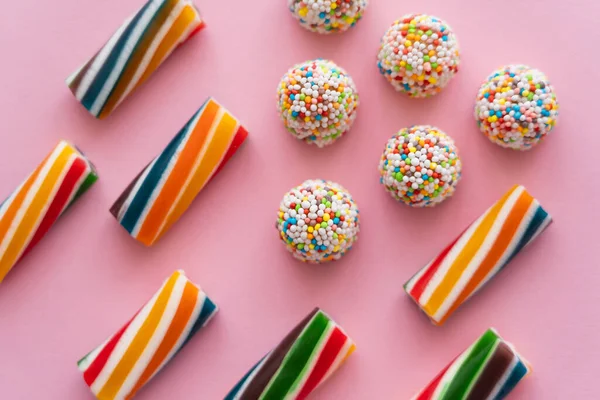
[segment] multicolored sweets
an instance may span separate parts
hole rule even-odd
[[[359,96],[355,85],[351,77],[341,68],[331,61],[319,59],[294,66],[283,77],[277,89],[278,110],[286,128],[296,138],[321,147],[331,144],[348,132],[354,122],[359,101]]]
[[[304,262],[313,263],[321,263],[340,259],[354,244],[358,238],[360,221],[358,208],[351,195],[340,185],[329,181],[321,180],[307,180],[301,185],[290,190],[281,201],[276,224],[280,238],[294,257]]]
[[[255,400],[259,399],[286,400],[303,400],[332,375],[346,360],[354,351],[356,346],[339,325],[317,307],[287,335],[276,347],[259,361],[237,384],[225,398],[225,400]]]
[[[379,163],[380,181],[388,192],[397,200],[411,206],[420,207],[430,207],[438,204],[453,194],[461,175],[462,165],[458,152],[453,140],[442,131],[434,127],[425,124],[402,129],[388,141]]]
[[[456,37],[449,25],[439,18],[423,14],[412,14],[395,21],[382,38],[378,56],[378,67],[381,73],[392,85],[397,90],[417,98],[428,97],[439,93],[450,81],[458,71],[460,60],[460,52]]]
[[[509,264],[518,253],[537,238],[552,223],[552,218],[534,197],[529,194],[523,186],[516,185],[480,217],[468,227],[434,259],[411,278],[404,286],[406,292],[435,325],[441,325],[465,302],[481,289]]]
[[[546,77],[541,71],[524,65],[508,65],[493,72],[488,79],[481,87],[477,96],[475,110],[475,117],[480,130],[493,142],[503,147],[519,150],[529,150],[547,136],[556,124],[559,108],[554,89]]]
[[[517,384],[531,372],[531,368],[527,362],[515,349],[512,345],[501,338],[494,329],[489,329],[480,338],[442,370],[434,380],[418,394],[414,396],[411,400],[502,400],[515,388]]]
[[[310,31],[325,34],[343,32],[354,26],[361,18],[368,4],[368,0],[288,0],[289,9],[302,26]]]
[[[83,65],[67,79],[67,84],[75,97],[93,116],[101,119],[110,115],[127,96],[144,83],[178,46],[185,42],[205,26],[198,10],[190,0],[149,0],[139,11],[125,21],[102,48],[88,62]]]
[[[165,148],[163,152],[153,159],[130,184],[109,210],[130,235],[145,245],[150,246],[160,239],[183,214],[206,185],[216,176],[247,138],[248,133],[239,120],[213,99],[209,98]]]
[[[29,176],[4,202],[0,203],[0,282],[21,259],[38,244],[62,214],[84,193],[96,182],[98,176],[93,165],[76,147],[65,141],[60,141],[53,150]]]
[[[203,187],[216,175],[248,136],[238,120],[210,98],[163,151],[139,174],[110,210],[133,237],[150,246],[180,217]],[[180,271],[176,271],[124,327],[77,363],[86,382],[97,399],[129,399],[161,370],[217,312],[216,305]],[[405,285],[406,291],[435,324],[441,324],[550,224],[552,218],[524,188],[517,185]],[[150,0],[118,29],[103,48],[66,81],[72,92],[93,116],[104,119],[149,77],[176,48],[205,26],[196,8],[190,0]],[[41,239],[58,217],[98,179],[92,164],[68,142],[61,142],[31,176],[0,207],[0,280]],[[353,341],[321,309],[315,309],[273,350],[249,371],[227,396],[227,400],[266,398],[303,399],[339,368],[355,348]],[[339,259],[354,245],[359,233],[359,209],[349,193],[337,183],[311,179],[287,193],[281,203],[276,226],[288,250],[299,260],[315,264]],[[360,97],[352,78],[333,62],[319,59],[295,66],[283,77],[278,89],[279,111],[286,127],[295,137],[323,148],[346,134],[355,120]],[[523,65],[510,65],[495,72],[479,90],[475,112],[479,127],[490,140],[502,146],[522,150],[532,148],[554,128],[559,107],[552,87],[542,72]],[[457,72],[461,55],[452,29],[439,18],[414,13],[395,22],[384,35],[378,56],[378,69],[394,87],[412,97],[427,97],[440,92]],[[416,207],[434,206],[453,194],[461,173],[461,161],[452,138],[433,126],[414,126],[403,129],[389,140],[380,162],[381,182],[395,199]],[[513,347],[490,330],[439,374],[414,400],[503,399],[531,369]],[[289,0],[290,9],[305,28],[318,33],[343,32],[356,24],[368,4],[367,0]]]
[[[77,363],[85,381],[96,398],[100,400],[121,400],[130,399],[172,359],[188,342],[192,337],[212,319],[218,310],[216,306],[199,287],[188,279],[183,271],[176,271],[167,279],[153,297],[116,333],[84,357]]]

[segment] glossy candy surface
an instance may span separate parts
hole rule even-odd
[[[509,343],[504,341],[493,329],[489,329],[478,340],[443,369],[435,379],[411,400],[500,400],[505,398],[523,378],[531,372],[530,366]]]
[[[61,141],[34,171],[4,202],[0,203],[0,283],[16,263],[22,258],[42,239],[56,221],[98,178],[94,166],[77,148],[65,141]]]
[[[139,11],[125,21],[102,48],[93,57],[70,76],[66,81],[75,98],[94,116],[101,119],[109,116],[125,98],[148,79],[152,74],[169,56],[176,48],[205,26],[197,9],[190,0],[149,0]]]
[[[86,383],[94,395],[100,400],[113,400],[130,399],[176,355],[201,328],[205,326],[216,313],[217,307],[200,288],[188,279],[182,271],[176,271],[164,283],[155,295],[116,333],[78,362],[78,366]]]
[[[553,220],[534,197],[529,194],[523,186],[517,185],[510,190],[427,265],[416,274],[405,284],[404,289],[434,324],[441,325],[461,305],[501,271],[523,248],[533,242],[549,225]]]
[[[318,308],[314,310],[289,333],[278,346],[261,359],[240,381],[225,398],[225,400],[255,400],[259,399],[288,400],[304,399],[338,369],[355,349],[355,344],[335,322]]]
[[[236,152],[249,134],[235,117],[213,99],[209,98],[168,145],[131,183],[113,205],[110,211],[123,227],[136,239],[146,245],[150,246],[160,239],[188,208],[194,199]]]

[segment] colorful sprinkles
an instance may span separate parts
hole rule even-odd
[[[364,11],[368,4],[368,0],[288,0],[290,10],[303,27],[313,32],[324,34],[343,32],[354,26],[362,17]]]
[[[557,120],[559,107],[554,90],[545,75],[540,71],[525,65],[508,65],[495,71],[481,87],[477,96],[475,111],[475,117],[481,131],[493,142],[503,147],[519,150],[529,150],[547,136],[554,127]]]
[[[341,185],[326,180],[308,180],[286,193],[281,202],[276,225],[281,239],[294,257],[304,262],[313,263],[321,263],[340,259],[353,245],[358,238],[359,228],[359,211],[352,197]]]
[[[381,73],[392,85],[395,89],[416,98],[429,97],[440,92],[457,72],[460,61],[459,46],[455,35],[449,25],[440,19],[432,16],[420,14],[412,14],[395,21],[385,34],[382,39],[378,56],[378,67]]]
[[[434,127],[421,125],[402,129],[389,140],[383,153],[379,165],[379,169],[381,176],[380,181],[388,192],[397,200],[416,207],[427,207],[434,206],[452,195],[460,178],[462,165],[454,141],[442,131]]]
[[[331,61],[319,59],[294,66],[283,77],[277,89],[278,107],[281,117],[287,129],[293,136],[306,142],[321,147],[331,144],[345,134],[350,128],[356,117],[356,111],[359,104],[359,96],[355,85],[351,77],[341,68]]]

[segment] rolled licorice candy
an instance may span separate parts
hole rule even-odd
[[[218,310],[216,306],[199,287],[189,280],[182,271],[176,271],[167,279],[159,290],[134,316],[125,326],[78,362],[78,367],[91,391],[99,400],[130,399],[176,355],[188,342],[192,336],[208,323]]]
[[[506,397],[521,380],[531,372],[531,368],[525,359],[519,355],[512,345],[504,341],[493,329],[489,329],[479,339],[444,368],[433,381],[411,400],[500,400]]]
[[[355,344],[337,324],[321,310],[316,308],[287,335],[279,345],[260,360],[237,384],[225,398],[225,400],[245,400],[268,399],[288,400],[305,398],[339,368],[355,349]]]
[[[148,246],[154,244],[180,217],[190,205],[193,200],[204,187],[221,169],[234,154],[249,134],[237,119],[210,97],[161,153],[139,174],[113,205],[110,211],[131,236]]]
[[[441,325],[462,304],[478,291],[509,263],[523,248],[532,242],[548,227],[552,220],[551,216],[545,211],[537,200],[529,194],[523,186],[516,185],[472,224],[455,240],[405,284],[404,289],[434,324]]]
[[[55,222],[98,178],[94,166],[77,148],[65,141],[61,141],[54,149],[23,183],[0,205],[0,283],[8,273],[44,236]]]
[[[93,116],[101,119],[109,116],[125,98],[148,79],[152,74],[169,56],[176,48],[205,26],[198,10],[190,0],[149,0],[138,12],[124,22],[103,47],[93,57],[70,76],[66,82],[75,97]]]

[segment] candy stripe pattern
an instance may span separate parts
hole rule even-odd
[[[478,291],[509,263],[523,248],[532,242],[548,227],[552,220],[550,215],[545,211],[537,200],[529,194],[523,186],[515,186],[473,223],[454,241],[426,266],[410,279],[404,286],[406,292],[430,318],[434,324],[441,325],[462,304]]]
[[[133,16],[127,19],[95,56],[69,77],[66,82],[72,92],[81,104],[94,116],[101,119],[107,117],[132,92],[147,80],[178,46],[204,27],[204,23],[198,11],[190,0],[150,0]]]
[[[0,206],[0,283],[8,273],[44,236],[56,221],[98,178],[94,167],[80,151],[66,141],[61,141],[35,170]]]
[[[186,277],[183,271],[176,271],[165,282],[159,290],[138,312],[132,319],[115,334],[79,361],[78,366],[86,383],[96,398],[102,400],[129,399],[153,377],[185,346],[192,336],[208,323],[218,310],[216,306],[203,291]]]
[[[225,400],[279,400],[304,399],[333,373],[334,373],[355,349],[355,344],[334,321],[329,318],[324,312],[317,308],[290,332],[278,346],[259,361],[242,379],[225,398]]]
[[[528,364],[516,351],[511,344],[504,341],[493,329],[489,330],[445,368],[429,385],[413,398],[413,400],[500,400],[505,398],[523,378],[529,374],[531,370]]]
[[[111,212],[123,227],[136,239],[149,246],[155,243],[180,217],[203,188],[221,169],[243,143],[248,134],[239,121],[213,99],[209,99],[174,138],[162,153],[155,158],[133,181],[111,208]]]

